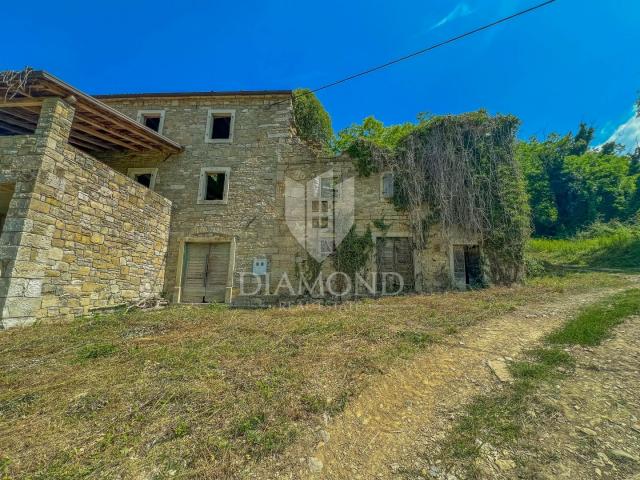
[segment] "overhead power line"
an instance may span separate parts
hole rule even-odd
[[[473,35],[496,26],[545,7],[555,2],[557,0],[547,0],[547,1],[497,20],[479,27],[430,46],[371,68],[321,86],[295,96],[303,96],[327,89],[385,68],[436,49]],[[283,101],[272,104],[276,105],[283,102]]]

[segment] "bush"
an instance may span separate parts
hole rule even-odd
[[[294,121],[299,135],[303,140],[320,145],[324,148],[328,148],[333,137],[333,132],[331,120],[329,115],[317,97],[308,89],[298,89],[293,91],[293,105]]]

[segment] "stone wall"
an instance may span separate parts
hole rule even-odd
[[[162,160],[141,156],[109,159],[109,165],[126,174],[129,168],[153,167],[158,169],[154,190],[173,203],[165,283],[165,292],[172,301],[179,301],[182,254],[185,242],[194,241],[229,242],[235,245],[235,266],[233,278],[229,278],[227,299],[231,298],[237,291],[240,272],[251,272],[253,258],[264,256],[274,259],[279,258],[278,227],[283,216],[276,198],[276,180],[278,163],[288,158],[300,158],[300,154],[293,145],[291,126],[291,102],[284,96],[245,95],[241,96],[111,99],[104,100],[112,107],[135,119],[139,110],[165,110],[163,134],[182,145],[185,151]],[[227,204],[197,204],[200,172],[203,167],[230,167],[228,198]],[[208,109],[236,110],[232,143],[205,143]],[[287,265],[294,266],[293,260],[288,258]],[[272,106],[285,98],[285,103]]]
[[[235,265],[233,277],[229,279],[229,298],[238,298],[240,276],[251,272],[254,259],[267,259],[270,287],[269,293],[273,293],[281,276],[286,273],[293,283],[297,281],[308,255],[291,233],[285,219],[285,178],[306,181],[331,169],[338,178],[355,178],[355,223],[359,233],[370,227],[375,238],[384,235],[412,237],[406,216],[396,210],[390,202],[381,198],[380,176],[359,177],[349,158],[324,158],[294,135],[291,98],[260,96],[208,96],[204,97],[162,97],[106,99],[106,103],[134,119],[140,110],[164,110],[163,134],[183,145],[186,150],[163,161],[137,156],[110,160],[110,164],[125,174],[129,168],[153,167],[158,169],[155,190],[172,201],[173,205],[165,290],[173,301],[179,300],[181,266],[184,243],[190,241],[230,241],[235,247]],[[416,252],[414,260],[416,267],[416,290],[425,291],[447,288],[449,280],[449,245],[435,229],[426,252]],[[228,203],[223,205],[199,205],[196,198],[201,167],[227,167],[231,168]],[[234,139],[231,144],[210,144],[204,140],[208,112],[210,108],[231,109],[236,111]],[[387,232],[378,231],[373,224],[374,220],[382,220],[391,226]],[[322,266],[328,272],[333,271],[332,261],[329,257]],[[249,281],[245,291],[253,291],[257,283]],[[375,269],[375,258],[372,254],[369,270]],[[263,293],[267,277],[262,277]]]
[[[384,236],[413,238],[407,215],[396,210],[390,201],[382,198],[380,174],[360,177],[348,156],[327,159],[298,138],[293,127],[292,101],[290,97],[264,95],[177,97],[170,96],[109,98],[104,101],[135,120],[141,110],[164,110],[164,134],[184,146],[184,152],[162,160],[141,156],[109,159],[109,163],[125,174],[130,168],[158,168],[154,190],[173,202],[165,285],[165,293],[174,302],[180,301],[180,286],[185,242],[230,242],[232,246],[232,274],[228,280],[227,300],[239,301],[241,277],[245,280],[246,291],[254,291],[262,283],[259,295],[275,294],[279,281],[285,273],[297,289],[300,275],[306,268],[308,255],[292,234],[286,221],[285,202],[285,185],[287,177],[303,183],[330,170],[340,179],[355,179],[355,224],[358,234],[370,229],[375,240]],[[420,292],[442,290],[452,287],[451,256],[453,243],[478,243],[455,231],[445,236],[438,225],[430,228],[426,250],[414,251],[415,289]],[[230,167],[228,203],[215,205],[200,205],[197,200],[200,170],[204,167]],[[212,144],[205,141],[208,109],[230,109],[236,112],[233,142],[226,144]],[[266,260],[268,275],[259,278],[250,276],[254,259]],[[322,265],[323,272],[328,275],[334,270],[333,260],[330,256]],[[377,268],[373,251],[367,269],[370,273]],[[390,226],[384,232],[375,227],[379,220]]]
[[[78,150],[67,143],[74,112],[73,107],[58,99],[52,98],[44,102],[37,130],[33,136],[4,137],[0,139],[0,170],[3,182],[16,181],[16,186],[0,241],[2,265],[1,279],[2,323],[4,327],[31,323],[39,319],[57,320],[87,313],[96,308],[112,306],[162,292],[162,288],[171,208],[170,202],[87,154]]]

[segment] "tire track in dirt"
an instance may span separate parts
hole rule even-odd
[[[310,452],[297,452],[307,460],[296,473],[279,472],[286,478],[341,479],[378,479],[393,478],[393,462],[406,455],[429,423],[446,423],[448,419],[438,418],[438,411],[454,409],[482,391],[494,385],[497,380],[485,363],[489,360],[515,355],[558,326],[580,307],[622,289],[613,289],[594,293],[582,294],[547,304],[519,308],[514,312],[470,328],[456,337],[447,337],[446,341],[432,346],[429,350],[406,366],[389,372],[351,401],[344,412],[326,427],[328,442],[321,442]],[[322,469],[318,472],[310,472],[309,465],[319,467],[321,461]]]

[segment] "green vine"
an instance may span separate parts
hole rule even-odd
[[[303,278],[308,285],[313,285],[320,273],[322,267],[322,263],[313,258],[312,256],[307,253],[305,258],[300,261],[295,263],[295,275],[297,279]]]
[[[461,229],[478,237],[490,267],[491,280],[495,283],[511,283],[523,278],[524,248],[530,231],[528,206],[524,180],[514,153],[515,135],[519,122],[516,117],[499,115],[491,117],[484,110],[461,115],[425,118],[411,130],[404,130],[393,147],[381,146],[367,137],[355,138],[346,149],[359,173],[364,176],[390,169],[394,174],[394,193],[393,202],[397,209],[407,212],[413,230],[417,248],[425,249],[431,226],[439,222],[445,233]]]
[[[337,248],[334,254],[334,264],[336,271],[343,272],[354,281],[356,273],[362,272],[367,265],[374,245],[370,227],[361,235],[357,235],[354,225]]]
[[[381,231],[383,236],[387,236],[386,235],[391,226],[391,224],[389,224],[385,223],[384,218],[385,217],[382,218],[374,219],[372,223],[375,228]]]

